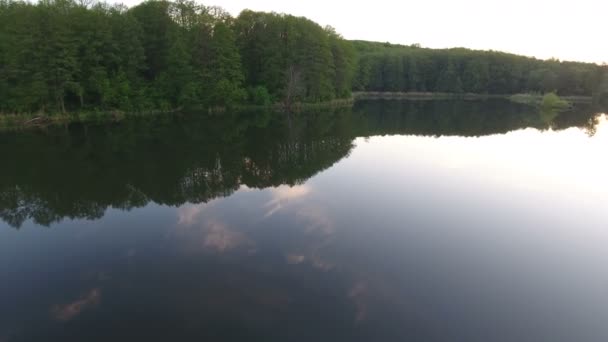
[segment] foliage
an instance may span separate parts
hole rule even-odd
[[[248,89],[248,93],[251,104],[261,106],[267,106],[271,105],[272,101],[271,97],[266,87],[262,86],[255,86],[257,87],[252,87]]]
[[[407,46],[361,41],[353,42],[358,56],[358,64],[354,83],[356,91],[421,92],[478,93],[496,94],[541,93],[555,92],[560,95],[581,95],[590,96],[599,89],[602,77],[602,66],[589,63],[563,62],[552,60],[545,61],[516,55],[492,51],[478,51],[460,48],[452,49],[428,49],[417,46]]]
[[[551,92],[544,95],[541,103],[541,107],[545,109],[561,109],[566,108],[570,106],[569,102],[562,99],[556,94]]]
[[[52,114],[101,110],[143,111],[180,108],[186,106],[227,107],[247,103],[248,89],[254,90],[249,96],[254,103],[266,105],[271,101],[283,101],[288,94],[295,101],[320,101],[349,96],[354,68],[354,51],[351,45],[332,30],[325,29],[309,20],[292,16],[246,11],[235,19],[219,7],[209,7],[187,0],[166,1],[162,0],[146,1],[132,8],[101,3],[90,6],[73,0],[54,0],[35,3],[6,0],[0,2],[0,113],[29,113]],[[290,81],[287,76],[289,68],[297,70],[298,78]],[[291,81],[297,81],[296,88],[289,88]]]
[[[527,94],[516,94],[509,97],[510,100],[517,103],[525,104],[535,106],[540,106],[541,102],[542,102],[543,96],[539,94],[533,94],[529,93]]]
[[[219,7],[206,6],[189,0],[149,0],[131,8],[119,5],[70,0],[42,0],[37,3],[8,0],[0,0],[0,113],[62,115],[75,112],[118,111],[140,112],[197,106],[222,108],[249,103],[259,105],[281,102],[287,109],[302,103],[315,103],[350,98],[351,91],[504,94],[527,93],[594,96],[597,102],[606,101],[608,90],[607,68],[592,64],[540,60],[503,53],[460,49],[435,50],[412,46],[345,40],[332,27],[322,27],[308,19],[284,14],[244,11],[235,19]]]

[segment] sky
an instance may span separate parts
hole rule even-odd
[[[342,1],[320,0],[204,0],[203,4],[221,6],[235,16],[245,9],[281,12],[310,18],[323,26],[330,25],[346,38],[406,44],[417,43],[430,48],[465,47],[475,49],[505,51],[545,59],[552,58],[601,63],[608,62],[608,0],[579,0],[575,1],[553,0],[386,0],[362,1],[358,0]],[[135,5],[139,0],[125,0],[127,5]]]

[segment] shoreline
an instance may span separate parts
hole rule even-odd
[[[96,122],[100,123],[119,122],[126,119],[140,117],[153,117],[161,115],[177,115],[185,111],[190,110],[204,112],[211,114],[219,114],[224,113],[229,110],[241,111],[254,110],[265,110],[277,112],[288,111],[284,104],[279,103],[266,106],[260,105],[238,105],[231,108],[221,107],[201,108],[203,107],[179,108],[167,110],[153,110],[128,112],[116,110],[102,111],[87,111],[64,113],[55,113],[51,114],[45,113],[9,114],[0,113],[0,131],[13,131],[64,125],[72,123],[87,123]],[[355,101],[354,97],[343,99],[338,99],[314,103],[293,103],[290,107],[290,111],[295,112],[300,112],[309,110],[335,108],[347,107],[351,107]]]
[[[513,100],[523,96],[530,100],[542,100],[543,95],[539,94],[490,94],[468,93],[451,93],[429,92],[369,92],[353,92],[353,96],[355,100],[441,100],[477,100],[500,99],[510,100],[515,102],[524,103]],[[561,99],[574,103],[587,103],[591,104],[593,99],[592,96],[560,96]]]
[[[502,99],[526,105],[541,101],[543,95],[537,94],[488,94],[466,93],[408,92],[353,92],[351,97],[315,103],[293,103],[289,109],[282,102],[266,106],[260,105],[238,105],[231,108],[222,107],[208,108],[200,108],[192,107],[191,110],[206,112],[213,114],[220,114],[230,110],[242,111],[251,110],[268,110],[276,112],[290,111],[299,112],[310,110],[346,107],[353,106],[356,101],[365,100],[399,100],[422,101],[445,100],[457,100],[474,101],[496,99]],[[85,123],[96,122],[100,123],[119,122],[127,118],[146,117],[165,115],[176,115],[188,109],[180,108],[166,110],[153,110],[128,112],[116,110],[100,111],[88,111],[50,114],[46,113],[12,114],[0,114],[0,131],[13,131],[64,125],[72,123]],[[578,104],[592,104],[592,96],[562,96],[561,98],[571,103]],[[522,97],[526,101],[519,101]]]

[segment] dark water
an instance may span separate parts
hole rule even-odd
[[[287,115],[256,113],[201,115],[129,121],[111,125],[75,125],[42,131],[0,134],[0,278],[0,341],[532,341],[608,341],[608,119],[585,110],[559,115],[539,114],[528,108],[504,102],[359,102],[353,110]]]

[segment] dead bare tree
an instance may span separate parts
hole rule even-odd
[[[90,8],[97,2],[94,0],[78,0],[77,2],[81,7]]]
[[[301,83],[301,73],[298,67],[294,65],[290,65],[287,71],[287,80],[285,94],[284,107],[288,110],[286,111],[291,111],[293,103],[297,96],[300,92],[302,86]]]

